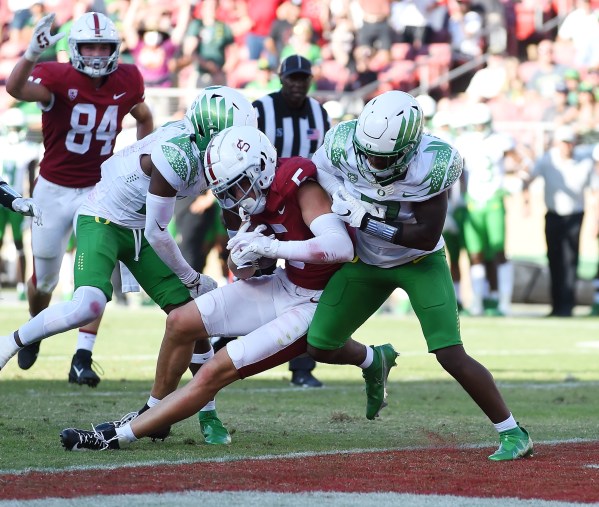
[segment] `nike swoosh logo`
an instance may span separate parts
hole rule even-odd
[[[339,216],[349,216],[351,215],[351,211],[348,210],[347,212],[343,214],[339,214]]]
[[[313,303],[317,304],[319,301],[320,300],[313,298],[315,297],[311,297],[310,300],[311,303]]]
[[[164,227],[160,226],[160,224],[156,221],[158,220],[155,220],[156,224],[160,230],[160,231],[164,232],[166,228],[166,226]]]
[[[117,100],[124,96],[127,92],[125,92],[118,94],[114,94],[113,96],[113,100]]]
[[[280,215],[282,215],[283,214],[285,210],[285,206],[283,206],[283,208],[279,210],[277,210]]]
[[[403,197],[406,198],[414,197],[418,196],[418,194],[414,194],[405,192],[403,192]]]
[[[79,377],[80,377],[82,372],[85,370],[83,368],[79,369],[75,366],[73,366],[73,368],[78,378]]]

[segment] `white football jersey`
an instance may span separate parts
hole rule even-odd
[[[502,193],[504,189],[504,177],[505,173],[504,160],[505,153],[513,148],[514,143],[509,137],[499,134],[493,133],[489,135],[479,132],[469,132],[459,137],[456,141],[456,145],[464,159],[464,164],[467,175],[466,191],[468,200],[480,204],[484,204],[490,199]]]
[[[165,179],[177,192],[177,197],[197,196],[207,189],[208,185],[204,175],[203,166],[198,148],[191,140],[192,131],[184,119],[166,124],[149,135],[117,152],[102,164],[102,177],[89,195],[87,200],[80,210],[80,214],[102,217],[124,227],[135,229],[145,228],[145,207],[150,178],[141,170],[140,157],[145,154],[149,154],[155,166]]]
[[[456,150],[448,143],[431,135],[424,134],[417,153],[410,163],[405,178],[383,186],[370,183],[360,174],[352,140],[357,120],[340,123],[328,133],[323,146],[317,150],[312,160],[320,173],[324,172],[336,177],[349,193],[358,199],[382,206],[386,211],[385,222],[391,225],[401,222],[408,223],[415,223],[412,203],[425,201],[449,189],[458,179],[462,171],[462,159]],[[357,253],[361,260],[368,264],[384,267],[391,267],[407,263],[429,252],[392,244],[376,237],[357,230]],[[442,236],[432,252],[445,246]]]

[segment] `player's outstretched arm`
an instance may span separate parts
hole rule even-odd
[[[9,185],[0,178],[0,205],[17,212],[25,216],[33,217],[36,224],[41,225],[42,223],[42,214],[40,209],[32,199],[28,198],[24,198]]]
[[[50,104],[52,99],[52,93],[44,86],[29,80],[32,70],[40,56],[46,49],[53,46],[66,35],[62,33],[51,35],[51,28],[54,21],[55,14],[51,13],[40,19],[34,29],[32,38],[26,51],[16,64],[6,82],[6,90],[10,95],[19,100],[30,102],[39,102],[46,106]]]
[[[190,266],[183,256],[173,237],[168,230],[168,225],[173,216],[176,199],[176,191],[150,161],[149,157],[142,157],[142,166],[151,164],[150,171],[143,170],[151,173],[149,190],[146,199],[146,221],[144,234],[152,247],[167,266],[174,272],[190,291],[190,295],[194,298],[217,287],[217,283],[210,277],[199,273]]]

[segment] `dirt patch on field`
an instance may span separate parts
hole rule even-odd
[[[68,498],[93,495],[176,492],[192,490],[215,491],[238,491],[305,492],[318,491],[341,492],[389,492],[450,495],[473,497],[508,497],[590,503],[599,501],[599,442],[554,445],[535,445],[535,457],[510,462],[496,463],[485,459],[494,449],[429,449],[315,456],[298,458],[264,459],[223,462],[206,462],[191,464],[130,467],[108,470],[103,469],[0,475],[0,499],[33,499],[53,497]]]

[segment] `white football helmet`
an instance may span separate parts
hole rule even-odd
[[[492,132],[492,112],[489,106],[483,103],[476,103],[468,107],[466,111],[466,118],[471,128],[482,133],[487,136]]]
[[[92,77],[99,77],[107,75],[113,72],[117,69],[121,40],[114,24],[108,17],[101,13],[95,12],[90,12],[84,14],[73,23],[68,39],[70,50],[71,62],[75,69]],[[82,56],[79,50],[79,45],[83,43],[102,43],[111,44],[112,48],[111,54],[106,57],[86,57]]]
[[[437,108],[437,103],[434,98],[426,94],[422,94],[415,97],[415,99],[420,105],[424,115],[425,119],[431,119],[435,115]]]
[[[395,90],[386,92],[368,102],[359,116],[353,138],[353,142],[357,158],[359,172],[373,185],[386,185],[403,177],[406,172],[410,162],[416,153],[423,134],[424,115],[418,102],[410,95],[404,92]]]
[[[206,151],[204,164],[206,177],[210,188],[224,209],[231,209],[238,206],[249,215],[261,213],[265,209],[267,191],[274,179],[277,160],[276,150],[265,134],[252,126],[235,126],[226,129],[214,136],[210,142]]]
[[[185,113],[185,118],[191,123],[195,136],[195,142],[200,151],[201,156],[203,157],[209,143],[214,135],[228,127],[235,126],[248,126],[257,127],[257,122],[255,110],[250,102],[239,92],[227,86],[211,86],[204,89],[195,99]]]
[[[27,126],[26,117],[22,110],[14,107],[6,110],[1,117],[1,122],[0,131],[4,137],[5,137],[9,144],[17,144],[25,139],[27,132]]]

